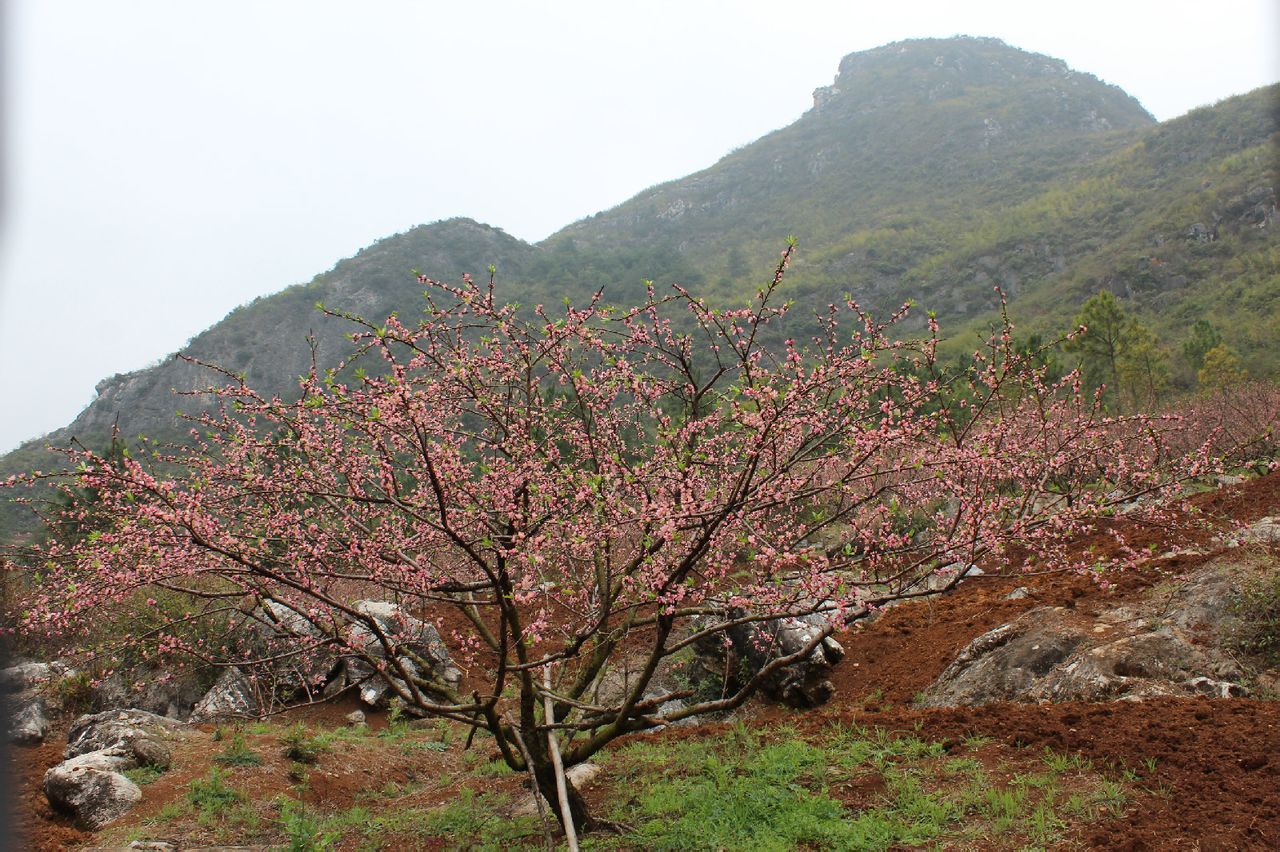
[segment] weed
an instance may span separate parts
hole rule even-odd
[[[1044,762],[1051,772],[1056,775],[1060,775],[1070,771],[1087,771],[1092,768],[1092,763],[1078,754],[1060,754],[1055,752],[1047,746],[1044,753]]]
[[[1051,797],[1047,797],[1036,806],[1028,818],[1026,824],[1027,830],[1033,840],[1043,843],[1047,843],[1055,839],[1065,825],[1055,814]]]
[[[186,796],[187,803],[197,812],[199,822],[206,825],[213,821],[224,818],[237,806],[244,802],[246,797],[243,792],[227,784],[227,778],[224,771],[213,767],[207,779],[195,779],[190,783]]]
[[[1239,620],[1227,637],[1229,645],[1243,654],[1257,658],[1264,668],[1280,666],[1280,573],[1272,572],[1265,576],[1253,578],[1245,582],[1239,590],[1230,597],[1229,610]]]
[[[976,775],[981,772],[981,764],[977,759],[965,757],[952,759],[946,762],[943,767],[943,773],[948,776],[963,775]]]
[[[504,760],[492,760],[477,767],[475,773],[481,777],[500,777],[512,774],[513,770],[508,766]],[[435,745],[437,744],[431,743],[427,745]]]
[[[808,791],[801,782],[819,777],[824,763],[821,751],[807,743],[792,741],[756,747],[745,754],[738,748],[726,749],[727,754],[705,753],[695,774],[674,778],[644,788],[636,812],[647,821],[637,829],[635,839],[641,848],[656,849],[684,848],[692,836],[707,848],[793,848],[803,845],[829,846],[847,829],[847,812],[825,793]]]
[[[280,738],[284,757],[294,762],[308,765],[317,763],[321,755],[329,750],[328,745],[316,737],[311,735],[305,725],[299,723],[287,729]]]
[[[399,744],[400,753],[409,754],[420,751],[440,752],[447,751],[449,747],[447,743],[430,740],[409,740]]]
[[[309,785],[310,775],[310,771],[307,765],[300,762],[292,762],[287,772],[287,777],[297,788],[304,789]]]
[[[495,848],[509,846],[511,841],[540,833],[537,817],[507,818],[500,816],[506,801],[505,797],[495,793],[482,793],[477,795],[465,787],[458,798],[449,804],[426,815],[421,825],[426,832],[447,838],[459,845],[453,848],[474,848],[474,846],[458,842],[468,838],[481,848]]]
[[[984,799],[979,805],[979,811],[991,821],[991,827],[995,833],[1004,833],[1014,826],[1023,809],[1025,796],[1025,791],[1008,788],[989,788],[986,793]]]
[[[331,829],[327,831],[319,818],[300,803],[290,800],[284,800],[281,810],[281,826],[288,840],[287,851],[292,852],[322,852],[333,849],[342,832]]]
[[[164,774],[164,770],[149,764],[126,770],[123,774],[134,783],[140,786],[146,785],[152,783],[158,779]]]
[[[1091,822],[1097,818],[1098,814],[1097,803],[1092,798],[1081,793],[1072,793],[1062,807],[1070,816],[1081,818],[1086,821]]]
[[[242,734],[236,732],[222,752],[214,757],[215,761],[226,766],[255,766],[262,764],[262,758],[258,753],[249,748]]]
[[[1016,773],[1010,780],[1011,786],[1033,789],[1050,789],[1056,786],[1057,782],[1055,774],[1050,772],[1042,773]]]
[[[89,672],[75,672],[60,678],[54,685],[54,692],[57,703],[64,710],[70,712],[85,712],[91,707],[94,699],[94,692],[92,684],[92,678]]]
[[[1127,795],[1122,785],[1116,781],[1103,780],[1100,785],[1096,800],[1112,813],[1117,815],[1121,813],[1127,800]]]

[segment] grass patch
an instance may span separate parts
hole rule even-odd
[[[123,774],[136,785],[142,786],[150,784],[157,780],[164,774],[164,770],[152,765],[143,765],[124,771]]]
[[[820,736],[803,737],[787,727],[750,731],[741,726],[718,738],[633,743],[606,758],[611,774],[618,776],[609,817],[632,825],[632,833],[618,841],[592,837],[592,848],[697,849],[788,849],[885,850],[899,847],[969,845],[1004,834],[1012,845],[1048,846],[1065,842],[1070,820],[1118,815],[1123,793],[1120,785],[1097,777],[1086,759],[1046,751],[1040,764],[1004,783],[993,782],[976,756],[914,736],[852,726],[832,728]],[[987,740],[973,740],[974,749],[987,745]],[[1069,782],[1073,792],[1070,798],[1062,791]]]
[[[311,734],[305,725],[298,723],[285,731],[280,737],[283,756],[291,761],[301,764],[312,765],[318,762],[321,756],[331,750],[328,743]]]
[[[248,766],[258,766],[263,762],[261,755],[249,748],[242,734],[237,732],[232,737],[222,752],[213,758],[216,762],[225,766],[241,767]]]
[[[315,813],[296,802],[285,800],[281,807],[280,828],[288,839],[285,848],[299,852],[317,852],[339,847],[366,850],[425,847],[464,850],[509,850],[522,847],[522,841],[542,837],[537,817],[506,818],[507,797],[499,793],[475,793],[465,787],[454,801],[433,810],[417,808],[387,808],[384,802],[358,805],[339,813],[323,816]]]
[[[915,731],[897,732],[846,725],[804,734],[786,725],[756,728],[739,725],[712,737],[641,737],[598,757],[609,779],[604,800],[595,804],[595,815],[628,827],[622,837],[597,832],[584,837],[584,849],[884,850],[900,848],[989,848],[1032,848],[1071,845],[1080,826],[1121,816],[1136,780],[1068,752],[997,749],[986,739],[938,744]],[[450,754],[440,773],[371,782],[344,811],[332,811],[295,801],[305,792],[311,765],[294,758],[322,752],[337,739],[353,739],[333,762],[359,761],[362,750],[388,755],[408,747],[448,749],[447,736],[421,724],[390,737],[342,729],[320,733],[297,725],[272,729],[288,756],[293,791],[271,803],[255,803],[229,781],[230,770],[215,765],[208,777],[192,781],[182,797],[154,818],[182,830],[242,841],[252,838],[276,848],[299,850],[425,848],[510,850],[541,847],[541,830],[536,816],[510,818],[511,792],[519,789],[503,763],[490,761],[480,750]],[[222,756],[250,751],[242,736],[227,729]],[[435,807],[436,795],[448,788],[462,789],[450,803]],[[1148,784],[1155,764],[1143,766]]]

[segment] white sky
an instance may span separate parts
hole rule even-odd
[[[5,190],[0,264],[0,451],[67,423],[90,401],[98,379],[153,363],[245,301],[308,279],[380,237],[449,216],[470,215],[532,242],[649,186],[705,167],[733,149],[798,118],[847,53],[906,38],[963,34],[1000,37],[1014,46],[1055,56],[1128,90],[1160,120],[1279,79],[1277,0],[1038,2],[666,2],[324,2],[313,0],[15,0],[6,6],[4,56]]]

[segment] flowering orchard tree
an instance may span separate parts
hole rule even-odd
[[[45,546],[21,629],[69,634],[129,601],[154,608],[158,589],[192,603],[141,638],[224,666],[280,662],[328,645],[363,661],[410,709],[490,731],[507,765],[530,773],[550,801],[557,799],[557,766],[578,764],[621,735],[740,705],[782,668],[808,658],[831,634],[899,599],[950,588],[970,564],[1043,566],[1065,558],[1064,540],[1100,512],[1197,471],[1204,453],[1170,454],[1166,439],[1179,426],[1175,418],[1104,418],[1073,376],[1053,384],[1013,345],[1007,322],[965,370],[943,371],[936,358],[937,325],[917,341],[891,335],[906,308],[879,324],[850,301],[823,307],[810,341],[779,340],[786,311],[777,294],[792,248],[787,249],[772,281],[742,310],[713,310],[678,286],[630,311],[605,306],[599,294],[584,306],[523,314],[468,278],[456,287],[427,279],[425,318],[414,326],[389,317],[383,326],[335,312],[353,323],[355,355],[333,371],[305,376],[296,402],[261,396],[236,378],[216,390],[220,412],[200,417],[191,445],[162,458],[163,478],[132,458],[114,462],[77,450],[77,488],[93,488],[105,526],[85,539]],[[784,617],[803,617],[812,627],[801,646],[773,650],[763,665],[708,695],[693,689],[661,688],[656,673],[693,647],[747,630],[757,645],[770,641],[766,626]],[[241,626],[267,610],[305,621],[284,649],[247,651],[243,643],[192,638],[181,626],[208,616]],[[436,625],[462,678],[449,678],[355,600],[392,597],[417,616]],[[590,825],[582,799],[570,785],[560,791],[576,825]],[[625,664],[623,689],[603,685]]]

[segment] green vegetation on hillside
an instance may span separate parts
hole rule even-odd
[[[623,306],[641,299],[647,279],[662,287],[679,282],[715,304],[740,304],[762,284],[789,232],[798,235],[801,250],[786,287],[796,306],[786,332],[801,339],[813,329],[812,312],[847,294],[880,317],[911,299],[940,317],[946,354],[970,353],[996,320],[1001,287],[1021,340],[1052,340],[1069,331],[1088,301],[1107,291],[1137,331],[1119,388],[1146,386],[1145,398],[1280,372],[1280,245],[1276,209],[1280,84],[1232,98],[1159,125],[1127,94],[1053,60],[985,38],[908,41],[845,57],[834,84],[815,93],[815,107],[791,125],[741,148],[706,170],[644,191],[622,205],[577,222],[535,246],[464,218],[418,227],[379,242],[313,279],[242,307],[188,343],[186,353],[246,374],[253,386],[288,397],[311,362],[310,332],[322,365],[347,354],[346,328],[313,310],[317,301],[374,318],[396,311],[408,320],[423,306],[413,268],[446,281],[496,265],[499,297],[527,307],[584,301],[603,288],[606,301]],[[200,399],[173,395],[220,379],[184,361],[166,360],[149,369],[103,380],[94,404],[48,441],[105,447],[117,418],[126,440],[144,432],[161,442],[182,439],[188,427],[173,411],[199,412]],[[0,459],[0,476],[53,464],[39,439]],[[0,506],[0,538],[31,527],[29,511]],[[901,327],[922,329],[926,312],[919,310]],[[1080,353],[1062,353],[1061,364],[1073,367]]]

